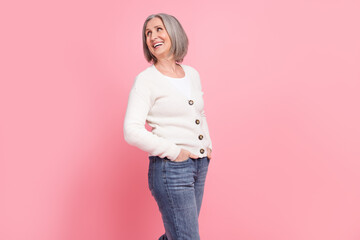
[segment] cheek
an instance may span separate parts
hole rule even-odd
[[[151,52],[152,48],[149,42],[147,41],[146,43],[149,50],[150,50]]]
[[[167,34],[166,39],[167,42],[169,47],[171,46],[171,41],[169,36]]]

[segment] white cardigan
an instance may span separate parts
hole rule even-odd
[[[207,156],[207,147],[212,148],[212,143],[210,137],[204,109],[203,95],[199,73],[192,67],[186,65],[180,64],[184,71],[187,78],[189,78],[191,83],[191,97],[189,98],[182,93],[153,65],[150,66],[136,76],[129,95],[127,108],[124,121],[124,137],[126,142],[131,145],[135,146],[153,156],[166,157],[171,160],[175,160],[179,154],[182,148],[201,157]],[[145,127],[145,121],[153,128],[150,133]]]

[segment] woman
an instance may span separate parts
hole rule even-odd
[[[165,234],[158,239],[180,240],[193,240],[200,239],[198,223],[198,218],[202,201],[206,175],[211,156],[212,144],[205,115],[200,78],[198,73],[194,68],[181,64],[187,52],[188,46],[188,39],[181,25],[175,17],[163,13],[148,16],[143,26],[143,48],[146,60],[153,64],[137,75],[130,92],[124,122],[124,138],[129,144],[149,153],[149,165],[148,180],[149,188],[159,207],[165,228]],[[145,121],[153,128],[151,132],[147,131],[145,127]]]

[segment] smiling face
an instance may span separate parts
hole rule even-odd
[[[153,56],[155,56],[158,60],[164,58],[168,58],[170,52],[171,46],[171,40],[161,19],[157,17],[155,17],[148,22],[146,26],[145,37],[146,35],[146,43],[149,50]]]

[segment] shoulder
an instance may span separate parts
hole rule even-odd
[[[135,85],[145,85],[149,87],[152,85],[153,85],[154,81],[156,81],[157,77],[156,71],[155,70],[153,66],[154,65],[151,65],[136,75],[134,82]]]
[[[181,65],[191,78],[194,82],[197,87],[197,88],[201,90],[202,89],[202,85],[200,75],[198,71],[193,67],[186,65]]]
[[[188,65],[181,64],[181,65],[186,72],[199,78],[200,76],[199,72],[193,67]]]
[[[201,84],[200,75],[198,71],[193,67],[186,65],[181,64],[181,65],[186,72],[187,76],[189,76],[191,79],[196,85],[197,86],[201,89]]]
[[[152,64],[151,66],[150,66],[143,70],[139,73],[138,74],[136,77],[136,79],[149,79],[154,78],[155,74],[156,76],[156,71],[155,73],[154,68]]]

